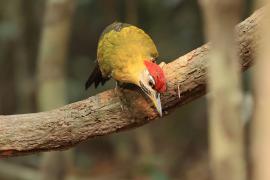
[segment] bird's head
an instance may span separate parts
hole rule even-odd
[[[157,110],[161,117],[162,115],[162,109],[160,97],[160,93],[162,93],[166,91],[166,82],[165,78],[164,73],[160,66],[153,62],[149,61],[144,61],[145,68],[141,73],[139,79],[139,85],[143,92],[151,99]]]

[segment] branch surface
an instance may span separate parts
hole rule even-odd
[[[57,109],[45,112],[16,115],[0,116],[0,157],[5,157],[45,151],[67,149],[87,139],[112,133],[140,126],[153,120],[160,118],[151,105],[140,93],[139,91],[127,89],[116,90],[109,90],[96,95],[82,101],[76,102]],[[207,64],[210,44],[208,43],[194,50],[164,66],[165,75],[167,79],[168,90],[162,97],[162,105],[166,115],[169,111],[196,99],[206,93]],[[246,70],[252,64],[254,52],[258,45],[258,35],[256,31],[258,25],[261,21],[263,14],[263,9],[260,9],[251,16],[236,27],[237,39],[242,70]],[[180,99],[178,95],[178,88],[181,93]]]

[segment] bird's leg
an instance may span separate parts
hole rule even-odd
[[[116,81],[114,90],[115,92],[116,94],[118,90],[118,81]]]
[[[121,94],[118,92],[120,91],[119,86],[120,82],[116,81],[115,88],[114,89],[115,93],[119,98]],[[121,104],[120,106],[122,111],[124,111],[123,105]]]

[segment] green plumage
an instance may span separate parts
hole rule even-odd
[[[142,30],[134,26],[128,24],[120,23],[116,22],[108,26],[103,32],[99,40],[97,54],[98,65],[89,78],[86,85],[86,88],[90,86],[94,81],[96,86],[100,83],[104,83],[106,79],[112,77],[116,80],[121,82],[128,83],[138,84],[138,77],[140,72],[145,68],[144,61],[151,61],[155,59],[158,55],[157,49],[151,38]]]

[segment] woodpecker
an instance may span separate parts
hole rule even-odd
[[[115,80],[120,83],[127,83],[139,86],[146,95],[150,98],[161,117],[162,115],[162,108],[160,98],[160,93],[164,93],[166,90],[166,82],[163,70],[156,62],[158,55],[157,49],[153,41],[142,29],[126,23],[115,22],[105,28],[99,39],[97,51],[97,62],[96,66],[85,84],[85,88],[87,89],[94,83],[96,88],[99,84],[104,85],[104,83],[112,77]]]

